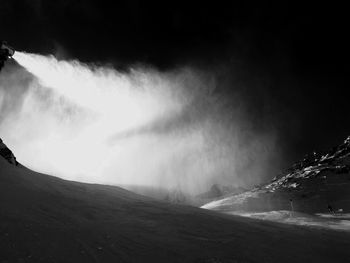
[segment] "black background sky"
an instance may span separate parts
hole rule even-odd
[[[197,67],[217,69],[225,68],[222,92],[232,96],[239,88],[249,111],[257,126],[274,125],[280,132],[280,142],[289,154],[290,160],[297,158],[315,149],[323,149],[340,143],[350,132],[349,99],[347,92],[349,81],[349,17],[346,6],[334,3],[283,1],[257,3],[250,1],[211,1],[207,3],[203,1],[140,1],[136,0],[114,1],[88,0],[59,0],[55,1],[35,0],[20,1],[14,0],[2,0],[0,6],[1,28],[1,38],[6,40],[18,50],[43,54],[54,53],[63,58],[76,58],[82,61],[98,63],[110,63],[119,68],[126,68],[131,64],[140,62],[150,64],[163,71],[181,65],[190,64]]]

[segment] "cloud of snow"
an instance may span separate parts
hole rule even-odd
[[[9,62],[0,75],[0,136],[13,151],[20,162],[35,170],[68,179],[96,183],[144,185],[170,189],[174,188],[193,194],[205,191],[214,183],[230,184],[244,186],[256,183],[261,175],[271,172],[279,159],[279,150],[276,144],[276,135],[273,130],[256,131],[239,97],[229,98],[219,92],[220,83],[215,73],[188,67],[183,67],[166,72],[160,72],[150,67],[142,66],[130,68],[128,72],[120,72],[112,68],[84,64],[78,61],[58,61],[55,57],[17,52],[14,59],[19,63]]]

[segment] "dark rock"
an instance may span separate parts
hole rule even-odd
[[[18,164],[16,158],[12,152],[3,142],[1,138],[0,139],[0,156],[1,156],[7,160],[10,163],[17,166]]]

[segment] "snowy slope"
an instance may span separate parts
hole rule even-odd
[[[225,215],[198,208],[168,204],[149,199],[117,187],[73,182],[34,172],[20,166],[15,166],[0,157],[0,262],[161,262],[341,262],[347,262],[350,257],[350,234],[324,230],[290,226]]]
[[[295,164],[285,173],[276,177],[269,183],[237,195],[233,195],[220,200],[211,202],[203,206],[203,208],[222,211],[253,211],[257,212],[281,210],[291,210],[303,212],[327,212],[329,205],[335,210],[341,209],[345,212],[350,212],[350,135],[342,144],[324,153],[314,153],[306,157],[301,161]]]

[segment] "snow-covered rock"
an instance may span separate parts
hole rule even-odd
[[[350,191],[348,190],[350,186],[350,135],[343,143],[322,154],[315,152],[307,156],[302,160],[292,165],[292,167],[280,175],[275,177],[271,181],[267,183],[240,194],[236,194],[205,204],[202,208],[225,211],[256,211],[287,210],[295,209],[306,212],[321,212],[326,211],[329,204],[350,210]],[[293,203],[293,207],[291,207],[291,199]]]
[[[12,152],[3,142],[1,138],[0,139],[0,156],[4,158],[10,163],[14,165],[18,165],[18,161],[17,163],[16,158]]]

